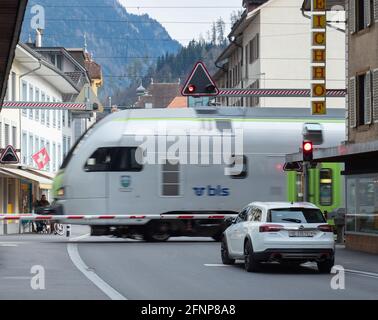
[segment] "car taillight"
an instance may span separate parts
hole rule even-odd
[[[333,227],[330,225],[326,224],[324,225],[320,225],[318,226],[318,230],[322,231],[323,232],[333,232]]]
[[[259,228],[259,232],[277,232],[281,231],[284,227],[281,225],[270,224],[268,225],[261,225]]]

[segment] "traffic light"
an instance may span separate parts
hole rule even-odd
[[[303,157],[303,161],[312,161],[313,159],[313,143],[310,141],[303,141],[302,146]]]
[[[215,96],[219,94],[219,91],[213,80],[207,70],[205,66],[202,62],[197,62],[189,77],[186,82],[181,92],[183,96],[192,96],[196,97],[205,96]]]

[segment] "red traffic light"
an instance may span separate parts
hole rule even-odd
[[[313,143],[310,141],[303,141],[302,147],[303,153],[303,161],[312,161],[313,159]]]
[[[195,85],[191,84],[188,86],[188,92],[190,93],[194,93],[196,89]]]
[[[303,143],[303,150],[307,152],[309,152],[313,150],[313,146],[312,142],[307,142],[309,141]]]

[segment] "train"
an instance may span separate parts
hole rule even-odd
[[[242,207],[253,201],[302,201],[302,174],[297,172],[285,172],[283,168],[287,154],[297,152],[302,144],[304,127],[308,124],[316,124],[321,128],[322,142],[318,147],[337,146],[345,137],[345,111],[341,109],[329,109],[327,115],[313,117],[308,108],[254,108],[232,107],[199,107],[182,109],[131,109],[110,114],[90,128],[75,144],[66,156],[53,184],[54,201],[50,211],[57,215],[134,215],[142,218],[129,220],[113,219],[90,219],[92,235],[113,235],[125,237],[142,237],[149,241],[164,241],[173,236],[206,236],[219,240],[228,223],[223,219],[210,219],[204,218],[184,219],[183,215],[203,216],[236,215]],[[310,171],[310,200],[328,212],[343,205],[341,185],[341,165],[323,163]],[[148,219],[148,215],[172,215],[173,219]],[[88,223],[77,220],[77,224]]]

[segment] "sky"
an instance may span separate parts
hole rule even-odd
[[[211,27],[211,23],[221,17],[226,22],[227,34],[230,29],[230,16],[231,12],[242,8],[242,0],[192,0],[188,1],[168,0],[119,0],[126,8],[128,12],[136,14],[142,14],[147,13],[148,15],[162,23],[167,30],[171,37],[177,40],[181,43],[185,45],[193,38],[197,39],[201,33],[205,38],[207,32]],[[192,23],[170,23],[179,21]],[[187,7],[185,8],[177,8],[179,7]]]

